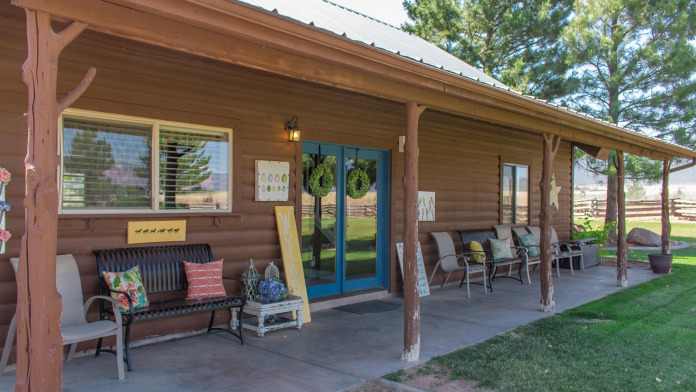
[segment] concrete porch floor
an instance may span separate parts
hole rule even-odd
[[[64,390],[69,392],[152,391],[332,391],[342,390],[407,366],[400,358],[402,339],[402,306],[395,310],[370,314],[356,314],[338,310],[329,310],[313,313],[313,322],[300,331],[292,330],[273,332],[262,338],[247,332],[245,345],[224,334],[204,335],[132,349],[133,370],[122,383],[117,380],[114,356],[107,354],[78,358],[64,365]],[[549,316],[538,311],[539,288],[538,278],[532,286],[523,286],[511,279],[496,280],[493,295],[484,296],[481,286],[472,285],[472,298],[467,301],[465,290],[454,287],[436,290],[422,301],[422,361],[486,340],[516,327]],[[602,297],[617,291],[614,267],[600,266],[577,272],[573,277],[564,269],[560,281],[555,279],[557,310],[562,311]],[[647,267],[634,267],[629,270],[630,285],[640,284],[655,277]],[[14,372],[0,377],[0,391],[13,390]],[[391,298],[384,301],[401,303],[400,298]]]

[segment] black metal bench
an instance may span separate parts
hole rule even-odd
[[[187,281],[182,261],[205,263],[214,261],[210,246],[206,244],[142,247],[99,250],[94,251],[96,258],[99,288],[103,296],[112,294],[103,278],[103,272],[120,272],[125,271],[137,265],[141,272],[143,283],[150,303],[148,307],[121,313],[125,330],[124,357],[128,370],[132,370],[129,354],[130,327],[133,322],[180,316],[200,312],[211,312],[207,331],[219,330],[228,332],[237,337],[244,344],[241,324],[236,332],[230,329],[213,328],[214,317],[217,310],[240,308],[240,315],[246,300],[243,296],[231,296],[192,301],[185,300]],[[101,319],[113,318],[113,314],[102,305],[99,310]],[[103,351],[112,352],[101,348],[103,339],[98,339],[96,355]],[[159,295],[167,298],[163,300],[152,299]]]
[[[522,270],[527,267],[527,250],[524,248],[513,246],[513,253],[516,257],[500,260],[493,260],[489,239],[497,239],[495,230],[468,230],[459,232],[465,254],[471,252],[467,245],[472,241],[476,241],[482,244],[486,257],[486,264],[489,270],[488,274],[489,286],[490,291],[493,292],[493,281],[497,276],[498,267],[519,265],[518,272],[518,277],[512,276],[499,276],[502,278],[508,278],[516,280],[523,284]]]

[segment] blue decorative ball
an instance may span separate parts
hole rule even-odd
[[[286,287],[281,281],[274,279],[265,279],[259,282],[258,287],[259,301],[264,304],[269,303],[278,302],[283,300],[287,298],[288,292]]]

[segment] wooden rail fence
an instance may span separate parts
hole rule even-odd
[[[348,216],[357,217],[367,217],[376,216],[377,212],[377,207],[374,205],[349,205],[344,208],[346,208],[346,212]],[[321,206],[321,211],[322,215],[331,216],[336,216],[336,204],[327,204]],[[302,205],[302,216],[313,216],[314,212],[314,206]]]
[[[661,200],[628,200],[626,203],[626,218],[661,218]],[[574,204],[574,213],[575,217],[604,217],[606,209],[606,200],[589,199],[591,200],[577,200]],[[680,219],[696,221],[696,201],[692,201],[680,199],[670,199],[670,212],[673,217]]]

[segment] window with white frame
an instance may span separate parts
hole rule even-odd
[[[77,110],[66,110],[62,117],[61,128],[61,212],[67,213],[154,212],[218,212],[231,210],[231,155],[232,131],[228,129],[214,128],[203,126]]]

